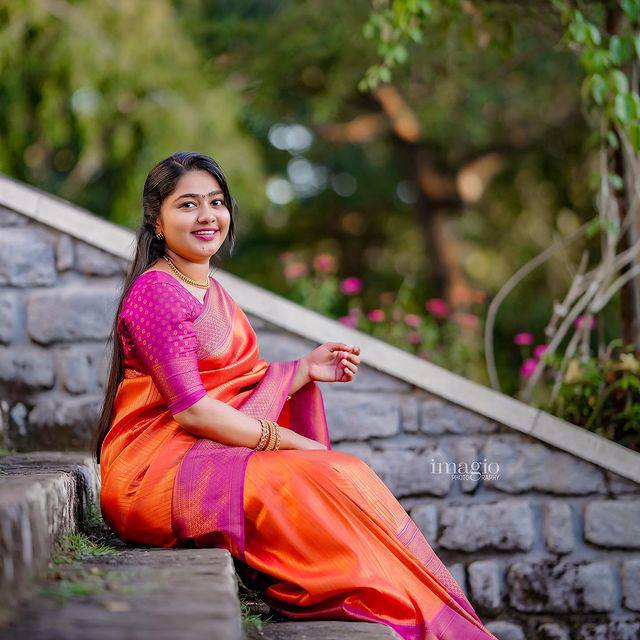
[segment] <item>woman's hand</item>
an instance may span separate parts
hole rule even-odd
[[[329,448],[317,441],[302,435],[292,429],[279,425],[278,429],[281,437],[280,449],[319,450],[326,450]]]
[[[309,438],[305,438],[305,441],[299,443],[295,448],[299,450],[328,450],[327,446],[319,442]]]
[[[356,346],[350,346],[340,342],[328,342],[319,346],[305,357],[307,370],[309,379],[313,381],[340,382],[348,382],[352,380],[358,369],[360,348]]]

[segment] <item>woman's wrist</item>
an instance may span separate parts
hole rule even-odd
[[[290,393],[293,393],[311,381],[308,364],[306,357],[301,357],[295,372],[290,389]]]

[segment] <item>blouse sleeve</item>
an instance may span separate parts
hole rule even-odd
[[[198,340],[194,330],[192,315],[183,295],[170,283],[160,281],[142,282],[133,289],[122,311],[123,322],[138,359],[150,375],[172,414],[185,410],[204,396],[206,391],[199,373],[197,356]]]

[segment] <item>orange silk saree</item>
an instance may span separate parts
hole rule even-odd
[[[399,502],[372,469],[356,456],[331,449],[321,391],[313,380],[287,398],[299,360],[269,363],[260,357],[256,335],[247,318],[224,288],[214,278],[201,314],[192,323],[199,343],[198,368],[206,393],[254,417],[271,419],[327,445],[328,450],[255,451],[246,447],[230,446],[192,435],[177,425],[148,372],[127,368],[117,394],[112,426],[102,445],[100,470],[102,479],[101,504],[104,519],[125,543],[159,546],[211,546],[229,549],[246,584],[261,589],[266,603],[292,619],[358,620],[385,623],[406,640],[497,640],[480,621],[466,597]]]

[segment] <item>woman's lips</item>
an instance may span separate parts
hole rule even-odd
[[[192,235],[204,241],[210,241],[214,239],[217,235],[219,231],[214,231],[216,232],[200,233],[192,232]]]

